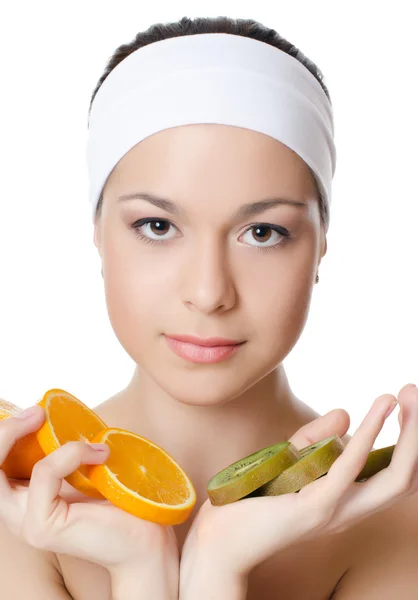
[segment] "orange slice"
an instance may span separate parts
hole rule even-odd
[[[64,390],[55,388],[48,390],[38,404],[44,408],[46,413],[45,421],[39,430],[35,432],[38,441],[45,454],[49,454],[69,441],[78,441],[91,442],[93,437],[108,427],[95,412],[74,396]],[[91,497],[103,499],[102,495],[91,482],[87,476],[87,465],[81,465],[77,470],[65,478],[68,483],[81,492]]]
[[[110,449],[110,455],[104,464],[87,465],[89,479],[98,490],[114,505],[140,518],[166,525],[180,524],[187,520],[196,502],[196,494],[192,482],[178,463],[163,449],[146,438],[120,428],[112,427],[98,433],[91,442],[96,443],[106,443]]]
[[[30,479],[33,467],[39,460],[45,457],[45,454],[40,446],[35,434],[31,433],[19,439],[15,444],[9,453],[1,468],[9,478],[24,479]],[[15,416],[17,413],[21,412],[21,408],[10,402],[0,399],[0,420]]]

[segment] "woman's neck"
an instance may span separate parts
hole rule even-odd
[[[151,440],[172,455],[192,479],[198,495],[202,494],[207,497],[205,492],[208,480],[215,474],[233,462],[262,448],[290,438],[293,433],[305,423],[316,417],[315,413],[295,397],[290,388],[283,365],[279,365],[276,369],[238,397],[222,405],[208,406],[198,406],[183,403],[167,394],[147,374],[136,369],[130,382],[126,388],[103,404],[97,411],[109,426],[116,426],[131,430]]]

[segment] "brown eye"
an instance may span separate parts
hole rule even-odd
[[[161,235],[165,234],[169,231],[170,225],[171,224],[167,221],[155,221],[150,223],[150,230],[153,234],[157,235]]]
[[[249,245],[259,248],[265,248],[276,247],[282,244],[290,235],[288,231],[281,227],[262,223],[253,225],[246,230],[242,236],[244,242]]]
[[[137,235],[145,241],[158,241],[162,242],[167,241],[175,237],[178,232],[177,228],[168,220],[154,218],[152,219],[142,219],[138,221],[132,226],[136,231]]]
[[[255,241],[262,242],[266,242],[270,239],[272,234],[272,230],[270,227],[264,226],[255,226],[252,230],[253,237]]]

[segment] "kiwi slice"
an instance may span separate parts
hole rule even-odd
[[[385,468],[387,468],[391,462],[394,450],[397,445],[392,445],[390,446],[374,450],[369,453],[367,460],[362,470],[354,481],[358,482],[363,482]],[[306,449],[302,449],[299,453],[303,454]],[[326,472],[325,474],[320,477],[326,476]]]
[[[370,452],[368,456],[367,460],[362,470],[359,474],[355,481],[358,482],[364,481],[371,477],[383,469],[389,466],[392,459],[393,453],[396,445],[392,445],[392,446],[381,448]]]
[[[222,505],[234,502],[243,498],[293,465],[300,459],[300,453],[291,442],[285,441],[260,450],[235,462],[218,473],[209,480],[207,490],[211,505]]]
[[[255,494],[259,496],[272,496],[290,493],[297,492],[306,485],[326,474],[329,470],[331,466],[344,450],[344,444],[339,436],[333,436],[325,439],[300,450],[301,458],[293,465],[288,468],[278,476],[260,487]]]
[[[385,468],[387,468],[391,462],[394,450],[397,445],[392,445],[390,446],[374,450],[370,452],[363,468],[355,480],[357,482],[365,481]],[[304,455],[311,446],[300,450],[301,455]],[[325,476],[326,472],[323,476]]]

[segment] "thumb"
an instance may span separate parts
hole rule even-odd
[[[299,450],[310,445],[332,436],[337,435],[341,438],[346,434],[350,426],[350,417],[347,411],[343,409],[334,409],[324,415],[317,418],[303,426],[288,440]]]

